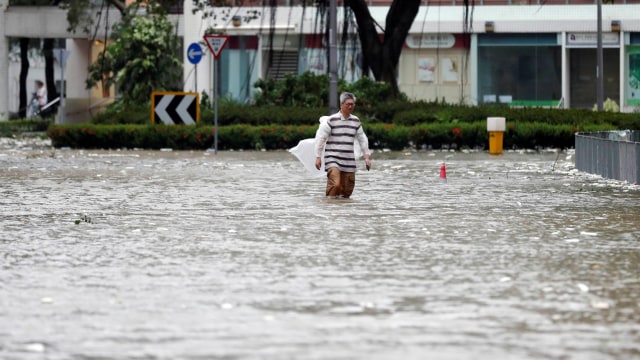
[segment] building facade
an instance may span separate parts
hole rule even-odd
[[[596,4],[584,0],[531,2],[483,0],[472,9],[465,8],[462,1],[427,1],[418,12],[405,43],[397,71],[398,86],[409,98],[424,100],[444,100],[451,103],[481,104],[498,102],[516,106],[538,106],[572,108],[592,108],[596,102],[598,24]],[[178,14],[171,15],[184,44],[184,90],[212,95],[214,83],[218,88],[217,94],[242,102],[250,102],[256,90],[252,85],[260,78],[281,78],[286,74],[327,73],[328,67],[326,32],[327,26],[326,7],[306,6],[297,1],[278,1],[275,5],[270,2],[244,1],[242,6],[230,8],[226,16],[208,17],[193,11],[193,2],[185,1]],[[22,36],[40,38],[45,36],[66,39],[66,48],[69,53],[65,76],[67,100],[66,119],[71,122],[82,121],[118,96],[109,89],[85,89],[86,69],[105,45],[95,39],[108,38],[108,24],[98,24],[95,38],[67,31],[65,11],[54,7],[6,7],[6,0],[0,0],[3,21],[0,27],[0,87],[0,120],[17,110],[16,70],[9,57],[9,38]],[[640,0],[628,0],[601,6],[601,26],[603,57],[604,98],[610,98],[620,105],[622,111],[633,111],[640,106]],[[338,1],[338,77],[353,82],[362,76],[362,58],[355,19]],[[203,41],[203,35],[208,31],[227,34],[229,40],[216,61]],[[372,18],[383,28],[390,1],[369,1]],[[192,64],[186,50],[194,43],[199,43],[204,53],[199,64]],[[107,18],[113,23],[120,15],[112,10]]]

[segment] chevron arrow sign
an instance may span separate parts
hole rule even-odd
[[[173,125],[184,124],[189,125],[194,124],[199,121],[199,94],[194,92],[152,92],[152,112],[151,117],[154,124],[159,121],[168,125]]]

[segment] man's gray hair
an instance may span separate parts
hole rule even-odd
[[[354,94],[349,92],[344,92],[340,94],[340,104],[343,104],[347,99],[351,99],[355,102],[354,103],[356,102],[356,98]]]

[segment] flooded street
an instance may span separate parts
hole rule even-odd
[[[0,138],[0,358],[5,359],[578,359],[640,359],[640,186],[611,181],[575,171],[573,152],[509,152],[495,157],[483,152],[375,152],[371,171],[359,171],[352,200],[325,199],[325,179],[308,176],[299,161],[288,152],[220,152],[53,150],[45,142],[23,143]],[[447,171],[446,184],[438,178],[443,160]]]

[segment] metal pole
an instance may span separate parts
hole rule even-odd
[[[0,121],[4,121],[9,119],[9,83],[10,85],[9,76],[9,38],[5,36],[5,27],[4,24],[0,27]],[[0,14],[4,15],[4,11],[8,2],[0,1]]]
[[[60,105],[60,124],[64,124],[65,116],[65,70],[64,61],[61,61],[61,84]]]
[[[198,90],[198,73],[197,68],[198,68],[197,64],[194,64],[195,80],[195,91],[197,94]]]
[[[336,36],[337,32],[336,5],[336,0],[330,0],[329,21],[329,112],[332,114],[338,111],[338,93],[337,58],[337,53]]]
[[[217,60],[214,56],[213,65],[213,73],[214,79],[213,84],[214,106],[214,153],[217,154],[218,150],[218,105],[217,86],[218,78],[217,80],[216,65]]]
[[[603,75],[603,66],[604,62],[603,59],[602,36],[602,0],[597,0],[597,72],[596,76],[597,82],[597,108],[599,112],[603,110],[604,85]]]

